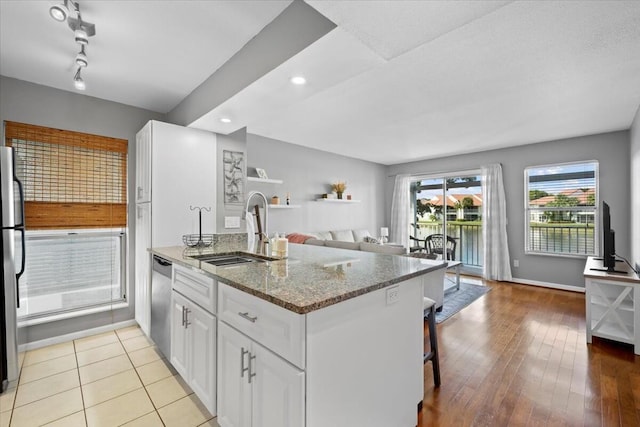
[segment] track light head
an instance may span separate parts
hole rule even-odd
[[[77,55],[75,59],[76,64],[80,67],[87,67],[88,65],[88,59],[85,53],[85,45],[81,45],[81,50]]]
[[[85,83],[81,76],[81,67],[79,67],[74,77],[74,84],[76,89],[84,91],[86,87]]]
[[[51,6],[49,10],[50,16],[57,21],[62,22],[66,20],[69,14],[68,4],[68,0],[64,0],[64,2],[58,5]]]
[[[82,28],[77,28],[74,32],[76,44],[77,43],[81,45],[87,45],[88,43],[88,36],[86,31]]]

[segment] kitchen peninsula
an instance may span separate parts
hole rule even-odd
[[[214,249],[196,250],[179,247],[153,248],[152,253],[173,262],[174,297],[182,306],[182,319],[172,322],[172,364],[175,351],[184,353],[184,349],[175,347],[174,330],[191,324],[189,314],[198,304],[185,309],[184,296],[180,291],[184,277],[196,275],[196,282],[209,283],[208,288],[191,293],[196,297],[205,296],[205,301],[212,300],[211,318],[216,322],[213,356],[217,359],[217,376],[213,373],[217,391],[217,409],[218,422],[222,427],[259,425],[320,426],[415,426],[417,422],[417,406],[423,395],[423,282],[429,274],[447,266],[442,262],[391,255],[291,244],[288,259],[253,262],[217,267],[197,258],[206,255],[241,252],[237,247],[218,245]],[[179,316],[180,310],[172,309],[172,316]]]

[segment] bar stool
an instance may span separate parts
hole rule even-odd
[[[424,363],[431,361],[432,363],[435,387],[439,387],[441,383],[440,375],[438,351],[435,317],[435,301],[429,298],[425,297],[423,298],[424,318],[428,322],[430,345],[430,351],[424,354]]]

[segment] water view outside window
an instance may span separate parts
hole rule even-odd
[[[483,266],[482,253],[482,203],[481,176],[459,176],[454,177],[431,178],[415,182],[412,187],[412,201],[414,205],[414,216],[412,232],[417,239],[424,239],[433,234],[445,234],[456,241],[454,259],[463,262],[464,266],[479,269]],[[426,247],[425,252],[430,251]]]
[[[596,235],[598,236],[597,206],[598,200],[597,188],[598,172],[598,161],[583,162],[530,167],[525,170],[525,194],[526,252],[531,253],[563,255],[595,255],[598,251]]]

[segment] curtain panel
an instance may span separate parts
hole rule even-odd
[[[410,198],[410,188],[411,176],[407,174],[396,175],[391,210],[391,228],[390,233],[391,241],[400,244],[405,248],[409,248],[409,220]]]
[[[483,252],[484,258],[483,277],[490,280],[507,281],[512,280],[507,234],[506,199],[503,186],[502,169],[500,164],[482,166],[482,187],[483,205],[482,210],[483,232]]]

